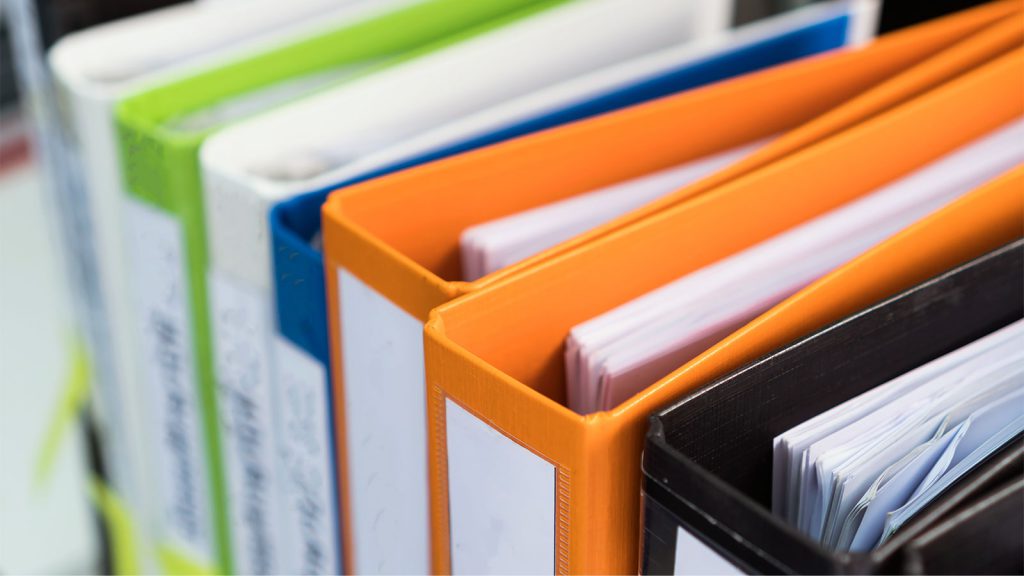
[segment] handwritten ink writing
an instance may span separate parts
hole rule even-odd
[[[190,445],[187,427],[191,425],[190,407],[182,389],[185,384],[182,378],[182,345],[178,327],[174,320],[154,310],[151,314],[151,325],[155,338],[156,349],[155,353],[166,406],[164,440],[171,452],[176,471],[177,481],[174,485],[174,514],[183,533],[190,539],[199,538],[200,530],[196,499],[195,473],[192,469],[194,447]]]

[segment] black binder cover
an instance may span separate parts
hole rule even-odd
[[[990,0],[884,0],[882,6],[879,22],[879,34],[884,34],[925,22],[929,20],[947,15],[957,11],[967,9],[984,3]]]
[[[928,530],[909,542],[906,547],[906,570],[916,574],[1019,574],[1024,572],[1024,478],[1019,478],[1001,489]],[[991,554],[992,549],[1008,552],[997,554]]]
[[[645,573],[671,573],[677,525],[682,527],[746,572],[822,574],[903,571],[900,554],[910,535],[917,534],[962,503],[991,488],[992,466],[1020,470],[1020,439],[983,465],[883,546],[869,553],[834,553],[824,549],[770,512],[773,437],[851,398],[1024,317],[1024,240],[1018,240],[798,341],[700,389],[653,416],[644,454],[645,530],[641,569]],[[1006,452],[1016,450],[1015,456],[1006,461]]]

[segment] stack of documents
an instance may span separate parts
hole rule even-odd
[[[730,165],[762,146],[763,142],[755,142],[683,164],[679,166],[609,186],[568,199],[467,228],[459,237],[464,280],[475,280],[521,261],[602,224]]]
[[[906,522],[963,476],[1024,431],[1024,321],[1020,321],[846,402],[786,432],[775,438],[773,472],[773,511],[828,548],[843,551],[866,551],[887,540]]]
[[[581,414],[610,409],[696,356],[744,324],[824,274],[921,217],[988,180],[1024,162],[1024,120],[1018,120],[866,196],[693,273],[573,328],[566,341],[565,360],[569,406]]]

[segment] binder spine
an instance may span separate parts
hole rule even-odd
[[[156,500],[159,545],[183,554],[202,565],[216,565],[218,546],[214,528],[212,487],[210,465],[215,460],[210,456],[195,356],[191,307],[186,228],[174,213],[176,204],[171,192],[172,183],[176,181],[168,162],[169,152],[163,142],[128,122],[122,121],[118,125],[124,174],[128,193],[124,199],[126,235],[136,325],[143,379],[140,385],[152,427],[151,436],[160,440],[153,451],[158,481]]]
[[[412,573],[430,572],[430,546],[426,441],[426,400],[422,334],[423,323],[378,292],[344,267],[335,270],[338,289],[337,308],[341,319],[340,326],[343,384],[340,391],[343,406],[345,467],[352,564],[357,573],[376,571]]]
[[[334,401],[329,375],[326,296],[322,258],[308,243],[319,226],[319,207],[324,194],[318,192],[316,202],[306,202],[304,196],[273,208],[270,214],[277,328],[273,337],[276,378],[284,399],[280,450],[284,474],[282,481],[285,529],[289,534],[288,557],[282,561],[287,570],[313,574],[339,574],[343,569],[340,529],[340,506],[337,489]]]
[[[122,120],[118,122],[118,135],[124,173],[124,180],[129,196],[144,200],[167,211],[173,211],[174,207],[173,200],[170,196],[172,176],[167,169],[166,162],[168,153],[163,142],[143,128],[134,125]]]
[[[451,570],[453,574],[506,573],[556,573],[556,563],[567,555],[558,553],[558,500],[568,503],[568,484],[557,466],[464,408],[449,396],[444,401],[445,475],[447,479]]]
[[[210,167],[203,167],[203,176],[208,246],[211,255],[208,276],[214,378],[218,400],[218,422],[227,486],[227,512],[232,525],[232,546],[236,568],[240,573],[267,574],[290,571],[283,562],[287,555],[289,528],[283,522],[284,506],[281,482],[288,469],[280,465],[280,436],[283,432],[280,413],[285,397],[274,383],[276,368],[273,353],[273,315],[271,289],[268,281],[269,251],[266,229],[267,202],[243,183],[231,178]]]
[[[674,574],[677,554],[676,549],[676,541],[678,534],[677,521],[666,508],[656,500],[650,497],[646,490],[641,493],[642,500],[643,532],[641,538],[641,551],[638,572],[645,575],[667,575]]]
[[[313,192],[278,204],[270,210],[270,226],[272,239],[273,273],[277,314],[276,319],[281,334],[326,366],[330,357],[327,315],[327,297],[322,253],[310,245],[320,226],[320,209],[326,197],[327,192]]]
[[[719,489],[719,485],[704,474],[696,473],[687,462],[684,468],[672,460],[672,452],[661,431],[664,427],[663,421],[653,421],[643,457],[644,500],[655,502],[668,514],[660,520],[672,520],[654,524],[652,519],[645,518],[645,528],[658,531],[660,540],[674,540],[673,567],[687,566],[687,559],[677,556],[699,554],[715,561],[738,567],[744,572],[757,573],[787,573],[830,574],[841,571],[837,565],[813,551],[810,543],[796,542],[800,549],[794,549],[790,555],[800,559],[796,564],[787,563],[766,552],[763,540],[774,540],[775,545],[779,543],[775,535],[779,523],[770,518],[743,515],[742,497],[731,491],[724,491],[717,496],[721,506],[738,512],[717,516],[677,495],[690,493],[707,494]],[[755,525],[762,542],[752,542],[736,530],[736,526],[744,526],[744,522]],[[695,568],[677,573],[688,574],[704,573]],[[786,541],[790,548],[794,548],[794,544]]]
[[[607,449],[593,440],[578,418],[549,422],[539,434],[533,432],[542,400],[533,390],[509,386],[443,336],[441,313],[434,311],[426,328],[425,345],[427,362],[430,426],[429,434],[435,573],[593,573],[629,571],[622,562],[620,552],[631,547],[615,527],[610,532],[599,525],[619,511],[609,511],[609,492],[591,481],[608,473],[601,466],[621,469],[616,458],[595,466],[593,459],[607,457]],[[598,526],[596,536],[587,526]],[[586,503],[599,502],[594,508]]]
[[[280,557],[285,535],[281,521],[278,470],[276,464],[277,428],[274,417],[275,408],[281,405],[271,385],[272,376],[270,299],[265,290],[255,289],[215,269],[210,271],[211,321],[214,337],[215,375],[219,409],[218,421],[227,485],[227,508],[232,527],[232,544],[235,566],[241,573],[272,574],[281,570]]]
[[[326,408],[330,406],[327,384],[327,369],[306,352],[276,333],[273,340],[276,380],[280,387],[279,415],[282,421],[282,436],[279,442],[279,464],[283,473],[281,483],[286,549],[282,563],[288,571],[316,574],[332,574],[341,571],[341,557],[338,533],[337,501],[330,413]]]
[[[75,146],[82,159],[83,174],[82,189],[94,221],[93,234],[98,258],[100,283],[109,331],[109,343],[117,377],[103,383],[115,387],[120,401],[119,428],[111,433],[119,436],[106,438],[104,442],[112,443],[123,442],[125,452],[117,453],[112,450],[106,460],[114,474],[131,482],[130,491],[124,491],[122,483],[115,479],[114,487],[123,497],[129,509],[136,519],[135,534],[147,546],[151,546],[157,509],[154,505],[155,483],[153,457],[150,447],[158,440],[149,433],[144,390],[140,384],[140,369],[131,304],[130,277],[127,270],[124,220],[122,211],[123,195],[122,173],[117,150],[117,130],[113,115],[113,104],[111,96],[93,94],[73,83],[61,84],[67,98],[69,114],[74,126]],[[147,552],[143,562],[154,560]],[[54,70],[59,75],[61,68]]]

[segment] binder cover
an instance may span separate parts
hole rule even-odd
[[[127,193],[124,203],[133,320],[136,325],[143,388],[153,395],[144,402],[154,410],[151,418],[161,437],[172,438],[157,450],[158,507],[165,515],[161,522],[172,542],[198,558],[217,558],[222,569],[231,570],[229,548],[234,547],[240,573],[276,572],[275,543],[285,541],[277,536],[277,471],[265,465],[270,430],[267,401],[246,396],[244,387],[214,384],[207,312],[205,227],[198,167],[198,148],[207,135],[236,116],[296,98],[317,88],[392,65],[402,60],[551,5],[553,1],[505,0],[467,5],[457,0],[431,0],[392,10],[376,2],[325,32],[305,36],[302,40],[199,73],[128,98],[117,106],[118,128]],[[254,359],[242,357],[232,370],[250,370]],[[220,440],[218,418],[231,433]],[[226,481],[230,482],[232,499],[225,500]],[[228,401],[218,410],[218,393]],[[221,466],[232,468],[226,479]]]
[[[210,139],[201,152],[211,177],[231,188],[252,188],[268,198],[281,198],[334,185],[373,170],[453,144],[451,136],[411,149],[404,145],[443,125],[461,124],[466,117],[491,116],[507,102],[528,101],[515,115],[479,121],[477,126],[454,136],[459,141],[489,133],[513,123],[571,106],[573,97],[587,101],[676,71],[668,64],[627,74],[617,70],[668,53],[679,53],[722,44],[721,26],[705,30],[706,13],[724,13],[731,3],[724,0],[705,2],[658,0],[638,10],[626,0],[599,0],[586,3],[570,3],[496,32],[435,53],[344,90],[332,91],[228,129]],[[832,37],[822,32],[783,39],[784,47],[771,50],[768,59],[780,59],[776,52],[787,49],[804,55],[818,50],[804,45],[817,41],[828,44]],[[839,18],[836,8],[813,20],[792,18],[786,32]],[[610,69],[618,72],[615,78],[576,89],[573,82],[600,76]],[[465,78],[457,84],[433,82],[438,77]],[[394,149],[403,150],[399,156],[380,154]],[[557,87],[565,87],[568,95],[554,93]],[[530,101],[534,97],[548,99],[548,103]],[[560,50],[549,54],[556,43]]]
[[[1024,572],[1024,485],[1024,477],[1018,475],[1017,479],[983,501],[979,502],[924,534],[907,545],[905,573],[924,574],[1019,574]],[[964,553],[977,550],[977,554]]]
[[[985,0],[905,0],[898,2],[888,2],[884,4],[880,19],[880,33],[884,34],[895,30],[920,23],[930,19],[943,16],[961,10],[982,4]]]
[[[722,11],[722,2],[692,3],[672,1],[673,11],[652,5],[626,19],[615,11],[629,8],[620,0],[604,0],[586,5],[570,5],[554,10],[542,18],[431,56],[410,71],[396,71],[356,90],[329,93],[216,135],[204,146],[204,160],[219,179],[277,198],[332,187],[390,166],[410,164],[420,158],[449,155],[529,132],[612,110],[848,43],[857,43],[853,30],[872,18],[854,2],[829,2],[728,33],[717,30],[702,30],[690,21],[709,19],[702,13]],[[422,93],[417,108],[384,92],[408,92],[402,86],[436,76],[462,76],[495,58],[506,62],[501,79],[475,78],[458,91],[436,87]],[[541,56],[522,49],[518,44],[536,44],[540,54],[553,36],[564,35],[568,26],[586,26],[588,31],[563,48],[560,57],[530,70],[530,80],[511,81],[525,74],[522,61]],[[387,101],[392,116],[384,122],[372,114],[354,115],[350,111],[365,109],[369,102]],[[645,28],[651,38],[639,43],[637,28]],[[273,142],[261,136],[270,130],[279,135]],[[600,37],[616,48],[601,47]]]
[[[610,411],[581,416],[565,408],[562,345],[570,327],[894,179],[1023,113],[1016,68],[1024,63],[1024,53],[1018,49],[916,99],[690,201],[685,202],[434,310],[426,329],[425,348],[434,525],[442,554],[450,548],[453,560],[438,569],[458,572],[488,570],[486,553],[535,558],[554,556],[558,571],[621,573],[635,568],[638,527],[639,460],[646,414],[671,398],[826,323],[959,262],[1020,236],[1022,199],[1016,191],[1024,172],[1004,177],[964,197],[777,306],[675,372]],[[514,533],[542,534],[545,541],[515,542],[495,536],[495,526]],[[374,270],[362,265],[359,273],[397,276],[397,265]],[[971,102],[986,101],[983,115]],[[409,302],[413,293],[407,288],[401,301]],[[393,281],[377,286],[402,287]]]
[[[671,94],[835,47],[832,32],[845,35],[845,45],[857,45],[864,42],[874,16],[872,0],[864,3],[841,0],[820,3],[730,31],[701,37],[566,81],[479,112],[465,115],[457,120],[354,163],[351,168],[358,174],[383,165],[393,165],[405,159],[438,150],[449,156],[458,148],[464,151],[601,113]],[[335,178],[336,183],[349,178]]]
[[[918,521],[921,526],[930,526],[940,521],[944,524],[957,524],[948,520],[955,514],[959,514],[981,499],[1002,490],[1007,486],[1020,480],[1024,473],[1024,441],[1018,438],[1015,442],[1005,447],[987,461],[978,466],[977,470],[949,489],[939,501],[921,511]],[[922,571],[920,566],[915,566],[913,544],[918,538],[915,531],[908,530],[901,534],[894,535],[894,542],[905,542],[903,557],[903,571],[907,573],[928,573]],[[1022,540],[1018,538],[1016,546],[1022,546]],[[1015,558],[1024,558],[1019,552]],[[1019,567],[1015,573],[1022,572]],[[927,532],[920,535],[926,536]]]
[[[156,512],[150,492],[152,484],[149,446],[158,440],[150,434],[143,417],[143,396],[137,384],[140,370],[134,347],[135,336],[130,317],[128,278],[125,262],[119,202],[121,185],[113,106],[121,97],[223,61],[321,29],[358,5],[356,1],[302,0],[285,4],[274,0],[254,0],[245,4],[182,4],[98,26],[63,37],[49,53],[49,67],[65,104],[60,136],[66,141],[65,155],[74,170],[66,180],[62,207],[76,223],[70,257],[86,286],[78,307],[87,314],[85,329],[92,363],[96,410],[112,488],[122,498],[137,521],[140,547],[149,551]]]
[[[645,500],[652,501],[668,512],[645,517],[643,573],[672,573],[676,566],[689,568],[682,573],[695,573],[702,556],[715,556],[746,572],[783,573],[863,573],[893,570],[900,564],[900,551],[910,538],[935,524],[935,520],[904,527],[898,537],[869,553],[836,553],[827,551],[771,512],[772,447],[775,436],[839,404],[1024,317],[1024,301],[1017,297],[1024,282],[1024,241],[1018,241],[950,271],[768,355],[726,377],[714,381],[652,416],[643,461]]]

